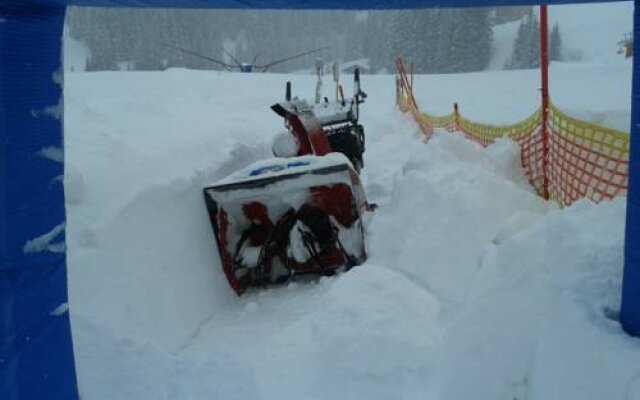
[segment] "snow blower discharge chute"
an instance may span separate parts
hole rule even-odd
[[[212,186],[204,188],[204,197],[219,250],[222,267],[231,287],[239,295],[250,287],[282,283],[300,276],[332,275],[363,263],[366,257],[363,216],[373,209],[367,201],[358,174],[363,165],[364,129],[358,122],[358,108],[366,96],[360,89],[358,71],[355,72],[355,94],[350,100],[339,96],[334,103],[325,98],[310,106],[305,100],[291,99],[291,84],[287,82],[286,101],[272,106],[273,110],[285,119],[286,135],[280,135],[273,144],[276,158],[257,162],[228,176]]]

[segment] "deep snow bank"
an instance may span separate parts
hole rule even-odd
[[[392,183],[386,187],[389,197],[373,222],[372,230],[381,229],[385,234],[372,236],[371,250],[373,261],[401,270],[449,303],[461,304],[474,275],[480,266],[481,256],[511,220],[522,214],[535,215],[544,213],[545,205],[527,185],[522,176],[517,176],[515,181],[505,179],[504,174],[510,171],[519,171],[516,146],[511,147],[509,142],[497,144],[496,148],[507,145],[511,152],[502,152],[502,158],[494,156],[496,152],[492,147],[484,153],[481,147],[457,134],[439,133],[423,148],[399,157],[395,163],[398,169]]]
[[[490,398],[577,399],[627,398],[630,384],[638,372],[638,358],[640,354],[637,340],[628,337],[621,331],[618,323],[607,318],[619,307],[625,199],[618,199],[598,206],[582,202],[564,211],[554,211],[501,243],[490,246],[484,254],[464,307],[447,329],[450,334],[441,351],[442,368],[438,370],[439,392],[443,399],[466,399],[472,393],[482,393]]]

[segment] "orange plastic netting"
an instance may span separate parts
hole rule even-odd
[[[494,125],[475,122],[462,116],[455,104],[453,113],[442,116],[434,116],[420,111],[413,93],[412,80],[408,78],[402,60],[397,60],[398,73],[397,77],[396,101],[400,110],[404,112],[410,112],[425,137],[425,141],[430,139],[435,129],[444,129],[450,132],[459,132],[469,139],[486,147],[501,138],[510,138],[519,144],[521,163],[527,178],[538,194],[555,200],[562,206],[567,206],[582,198],[587,198],[597,203],[627,193],[629,154],[629,133],[603,127],[566,115],[553,104],[549,105],[547,121],[543,121],[541,110],[537,110],[524,120],[511,125]],[[546,123],[547,136],[543,134],[542,123]]]

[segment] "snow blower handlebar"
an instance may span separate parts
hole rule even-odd
[[[367,95],[364,91],[362,91],[360,83],[360,71],[357,67],[354,72],[354,81],[355,85],[354,92],[354,97],[356,101],[357,105],[358,104],[364,103],[364,99],[366,99]]]
[[[292,89],[291,82],[286,83],[285,102],[277,103],[271,107],[277,114],[284,118],[287,131],[295,138],[288,141],[286,136],[279,136],[274,143],[274,155],[288,157],[295,155],[322,155],[332,152],[340,152],[348,157],[357,172],[364,166],[363,154],[365,146],[364,128],[358,123],[359,117],[359,106],[367,96],[361,88],[360,83],[360,69],[354,69],[354,92],[352,98],[345,98],[342,86],[337,84],[338,99],[334,102],[330,102],[325,98],[325,102],[318,102],[319,93],[316,91],[316,104],[311,104],[292,96]],[[333,77],[337,78],[339,74],[335,73]]]

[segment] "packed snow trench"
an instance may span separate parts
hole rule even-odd
[[[394,109],[394,76],[363,76],[363,88],[370,95],[361,112],[368,139],[363,178],[369,199],[380,204],[368,226],[369,261],[338,276],[235,296],[224,278],[201,192],[202,187],[256,160],[269,156],[272,137],[283,130],[282,120],[268,108],[283,97],[285,81],[292,80],[295,95],[312,97],[316,79],[306,75],[246,74],[180,70],[160,72],[68,73],[65,81],[66,181],[70,305],[80,394],[84,400],[133,399],[640,399],[640,342],[624,334],[615,318],[619,303],[623,257],[625,198],[596,205],[581,201],[564,211],[542,201],[530,190],[519,168],[517,147],[505,139],[485,150],[455,134],[439,132],[425,145],[412,120]],[[491,122],[513,122],[528,114],[536,105],[538,71],[491,72],[483,74],[416,76],[416,90],[423,109],[435,112],[458,100],[467,114]],[[613,121],[628,119],[631,63],[606,67],[553,65],[557,103]],[[602,84],[603,73],[612,78]]]

